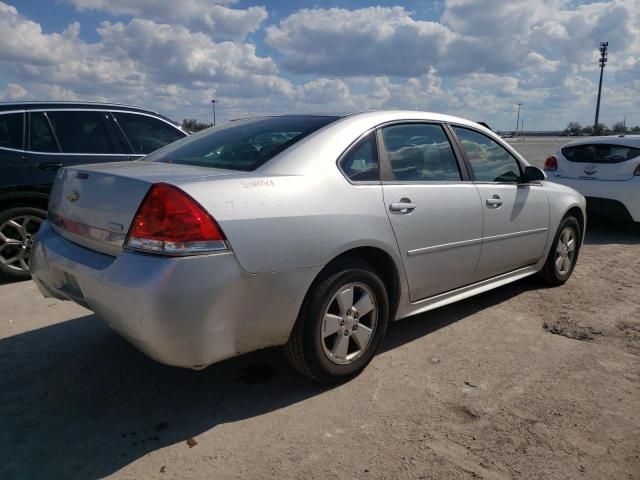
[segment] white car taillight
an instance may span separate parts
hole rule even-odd
[[[180,189],[169,184],[159,183],[153,185],[143,200],[131,226],[126,241],[126,247],[151,253],[171,255],[187,255],[227,249],[226,239],[216,222],[202,206]]]

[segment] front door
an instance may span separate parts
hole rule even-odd
[[[482,248],[477,274],[477,280],[481,280],[522,267],[536,263],[541,258],[547,241],[549,222],[549,208],[548,197],[540,184],[521,184],[522,169],[517,159],[496,141],[477,131],[461,127],[452,127],[467,158],[481,199],[484,219],[484,228]]]
[[[441,125],[421,123],[393,124],[382,128],[380,134],[381,165],[385,206],[396,237],[407,276],[411,301],[417,301],[473,282],[474,275],[480,254],[482,231],[482,208],[476,187],[466,179],[464,171],[455,156],[448,138]]]

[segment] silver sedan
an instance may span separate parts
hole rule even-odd
[[[253,118],[215,127],[171,144],[140,161],[62,168],[55,181],[47,220],[37,235],[30,265],[34,280],[45,296],[74,301],[88,308],[138,348],[162,363],[197,369],[227,358],[269,346],[284,345],[288,358],[299,371],[321,382],[343,381],[356,375],[367,365],[382,342],[388,322],[442,306],[537,273],[549,285],[562,285],[572,274],[585,230],[585,200],[576,190],[546,181],[543,171],[531,166],[501,138],[479,124],[451,116],[411,111],[380,111],[341,116],[299,115]]]

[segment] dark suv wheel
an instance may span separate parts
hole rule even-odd
[[[17,207],[0,212],[0,272],[16,280],[30,278],[29,267],[29,262],[33,237],[38,230],[46,215],[46,211],[33,207]]]

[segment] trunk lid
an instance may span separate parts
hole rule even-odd
[[[235,172],[224,170],[156,162],[134,161],[68,167],[60,170],[56,178],[51,194],[49,209],[49,220],[55,230],[62,236],[84,247],[110,255],[116,256],[122,251],[129,228],[140,205],[152,184],[159,182],[170,182],[203,177],[211,177],[227,175]]]

